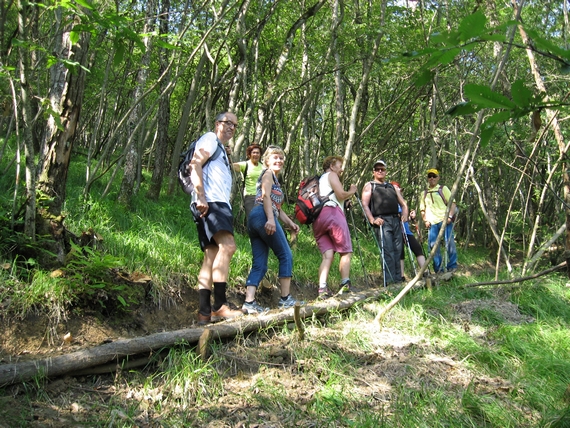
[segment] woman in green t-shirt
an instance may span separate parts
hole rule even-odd
[[[247,147],[246,154],[247,161],[238,162],[233,164],[234,170],[237,172],[241,172],[244,177],[244,206],[247,218],[255,203],[256,191],[256,184],[264,166],[260,163],[261,155],[261,146],[255,143]]]

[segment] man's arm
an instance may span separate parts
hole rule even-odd
[[[397,188],[393,188],[396,190],[397,198],[399,204],[401,208],[401,218],[404,222],[408,221],[408,218],[409,212],[406,200],[405,200],[401,194],[401,190]]]
[[[194,186],[197,198],[196,202],[196,206],[202,217],[206,215],[209,208],[209,206],[206,200],[203,182],[203,166],[210,157],[210,153],[203,148],[199,148],[194,153],[191,163],[191,179]]]
[[[369,207],[372,194],[372,187],[370,183],[367,183],[363,189],[362,194],[362,200],[363,208],[366,217],[370,224],[381,226],[383,223],[383,219],[374,217]]]

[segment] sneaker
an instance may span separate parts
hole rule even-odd
[[[265,308],[260,305],[255,301],[249,303],[248,302],[244,302],[242,309],[246,311],[246,314],[261,314],[266,312],[269,311],[269,308]]]
[[[303,306],[305,303],[304,301],[298,301],[289,294],[285,300],[281,298],[278,303],[278,308],[283,309],[289,308],[293,307],[298,303]]]
[[[198,313],[198,319],[197,323],[199,326],[203,326],[209,324],[211,321],[211,317],[200,313]]]
[[[240,317],[244,315],[244,311],[239,309],[235,310],[229,307],[228,303],[221,306],[217,311],[211,311],[211,321],[216,322],[226,320],[231,320]]]
[[[333,296],[333,295],[329,289],[328,287],[318,288],[318,299],[320,300],[324,300],[329,298]]]
[[[350,281],[345,282],[347,283],[341,284],[338,294],[340,295],[348,293],[356,292],[356,289],[352,286]]]

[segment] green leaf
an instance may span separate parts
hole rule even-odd
[[[167,49],[177,49],[177,46],[176,46],[165,41],[159,38],[155,40],[155,44],[159,47]]]
[[[114,56],[113,61],[114,66],[117,67],[120,65],[123,60],[125,49],[124,45],[121,43],[115,43],[115,52]]]
[[[479,36],[480,40],[491,41],[502,42],[506,42],[506,35],[502,34],[494,33],[496,34],[484,34]]]
[[[493,135],[496,125],[494,124],[488,127],[486,125],[486,121],[482,126],[481,132],[480,135],[480,144],[482,148],[484,148],[488,146],[490,140]]]
[[[432,71],[425,69],[427,70],[423,70],[419,75],[418,74],[414,81],[414,85],[417,87],[421,87],[431,82],[433,78],[434,74]]]
[[[479,10],[474,13],[464,18],[459,25],[458,29],[459,31],[459,39],[462,43],[477,36],[484,32],[487,23],[487,19],[483,13]]]
[[[477,104],[484,108],[494,108],[511,109],[516,106],[513,102],[503,95],[493,91],[489,87],[482,85],[470,84],[465,86],[464,92],[466,97],[472,102]]]
[[[430,33],[430,37],[431,43],[438,44],[442,44],[447,45],[449,42],[449,34],[447,33],[442,33],[436,32],[431,34]]]
[[[445,65],[451,63],[461,51],[461,49],[459,48],[454,48],[443,52],[439,59],[439,64],[441,65]]]
[[[70,32],[69,37],[72,44],[76,44],[79,40],[80,36],[80,33],[73,30],[71,31]]]
[[[485,120],[485,124],[489,126],[491,126],[487,124],[492,124],[505,122],[511,118],[511,112],[509,111],[501,111],[490,116]]]
[[[453,117],[469,115],[481,110],[481,108],[470,102],[462,102],[446,110],[446,114]]]
[[[527,29],[527,33],[531,38],[536,48],[544,50],[552,54],[557,55],[561,59],[570,61],[570,51],[562,48],[556,45],[550,41],[538,35],[537,31],[531,29]]]
[[[84,0],[75,0],[75,2],[81,6],[90,10],[93,10],[93,6],[91,4]]]
[[[529,107],[533,100],[533,95],[532,91],[527,88],[524,84],[523,79],[517,79],[511,86],[511,96],[513,101],[518,107],[523,108]]]

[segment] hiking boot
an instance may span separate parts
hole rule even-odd
[[[324,300],[329,298],[333,296],[333,295],[329,289],[328,287],[318,288],[318,299],[320,300]]]
[[[209,316],[198,313],[198,319],[197,323],[199,326],[203,326],[210,323],[211,321],[211,317]]]
[[[278,306],[278,308],[283,309],[285,309],[293,307],[298,303],[303,306],[306,303],[303,301],[298,301],[289,294],[285,300],[281,299],[279,299]]]
[[[352,286],[350,281],[348,281],[343,284],[342,283],[338,292],[339,295],[355,292],[357,292],[357,290]]]
[[[228,303],[224,303],[216,312],[212,310],[211,315],[211,321],[216,322],[226,320],[231,320],[240,317],[244,315],[244,311],[240,309],[234,310],[229,307]]]
[[[242,309],[246,311],[246,314],[261,314],[266,312],[269,311],[269,308],[265,308],[260,305],[255,301],[249,303],[248,302],[244,302]]]

